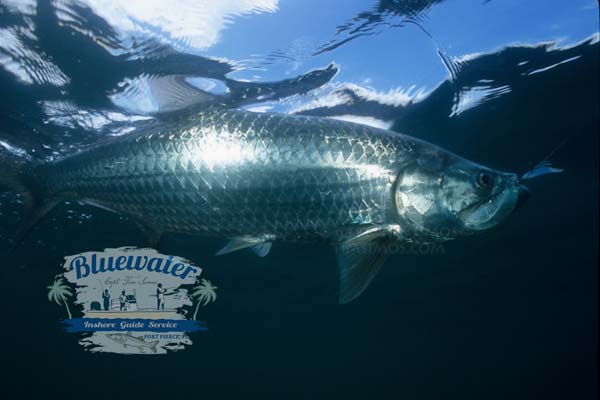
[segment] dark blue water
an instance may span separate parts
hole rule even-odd
[[[398,254],[391,258],[366,292],[358,300],[343,306],[337,304],[337,275],[333,250],[323,245],[276,245],[269,256],[260,260],[247,251],[214,258],[221,241],[172,234],[165,237],[160,251],[192,259],[219,288],[219,299],[202,310],[209,332],[192,334],[193,346],[164,356],[122,356],[87,352],[57,325],[65,311],[47,300],[47,287],[60,270],[64,255],[144,243],[132,220],[75,202],[57,206],[15,253],[8,255],[23,203],[13,192],[0,193],[0,293],[2,362],[6,368],[0,379],[3,398],[205,397],[209,398],[556,399],[597,397],[598,315],[598,194],[599,68],[598,5],[596,1],[451,1],[280,2],[276,0],[169,2],[67,1],[0,1],[0,145],[18,147],[42,159],[52,159],[112,136],[126,134],[180,114],[212,106],[333,117],[384,127],[419,137],[493,168],[523,173],[550,154],[552,163],[566,171],[531,181],[532,197],[501,226],[482,234],[448,243],[436,254]]]

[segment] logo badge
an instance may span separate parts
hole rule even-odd
[[[66,332],[80,334],[79,342],[87,351],[127,354],[162,354],[183,349],[193,343],[187,333],[207,331],[207,326],[197,318],[201,308],[216,300],[216,287],[209,281],[201,277],[202,269],[180,257],[161,254],[154,250],[125,247],[95,252],[87,252],[65,257],[64,272],[56,276],[54,281],[48,288],[48,299],[64,307],[68,317],[62,323]]]

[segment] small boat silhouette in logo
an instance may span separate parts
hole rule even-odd
[[[149,342],[144,339],[142,335],[137,337],[128,332],[126,333],[110,333],[106,335],[109,339],[115,342],[123,345],[124,348],[130,347],[135,348],[140,352],[142,352],[146,349],[156,353],[157,351],[158,340]]]

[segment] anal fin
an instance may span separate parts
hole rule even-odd
[[[270,251],[272,244],[271,242],[267,242],[259,244],[258,244],[251,247],[251,250],[259,257],[263,257],[267,256]]]
[[[144,238],[144,242],[145,246],[158,250],[160,246],[162,236],[162,232],[153,226],[149,224],[136,220],[137,225],[142,232]]]
[[[150,223],[145,221],[140,218],[132,218],[133,222],[135,223],[142,233],[144,241],[144,246],[158,250],[159,250],[161,240],[163,232]],[[82,200],[85,204],[118,214],[119,212],[115,210],[109,206],[99,201],[92,199],[86,198]]]
[[[259,236],[242,236],[231,239],[227,244],[216,253],[217,256],[230,253],[241,249],[250,248],[260,257],[264,257],[268,254],[271,248],[271,242],[274,238],[270,235],[263,235]]]

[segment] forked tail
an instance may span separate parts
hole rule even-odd
[[[32,157],[25,151],[0,139],[0,189],[13,191],[19,194],[25,203],[24,209],[21,221],[16,233],[12,251],[21,244],[31,231],[37,222],[55,206],[57,201],[47,198],[42,192],[40,186],[37,182],[33,173],[35,165],[41,163]]]

